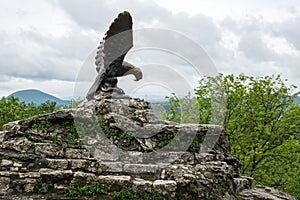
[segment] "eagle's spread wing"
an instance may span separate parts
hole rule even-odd
[[[111,25],[105,35],[98,48],[96,59],[96,67],[102,67],[98,65],[100,64],[104,65],[105,70],[110,76],[109,72],[111,68],[117,67],[121,67],[124,58],[127,52],[133,47],[132,26],[132,19],[130,13],[125,11],[119,14],[118,16]]]
[[[133,46],[132,25],[132,18],[129,12],[125,11],[120,13],[110,26],[103,39],[97,49],[97,53],[95,59],[96,68],[98,73],[96,80],[88,92],[87,97],[91,96],[97,92],[102,82],[105,77],[116,77],[117,73],[122,66],[123,61],[126,54]]]

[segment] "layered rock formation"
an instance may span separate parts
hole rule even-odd
[[[152,111],[149,103],[139,99],[103,99],[85,102],[75,109],[57,111],[53,113],[36,116],[26,120],[12,122],[5,125],[0,133],[0,199],[143,199],[296,199],[290,196],[266,187],[259,187],[251,188],[252,181],[251,177],[239,177],[239,162],[236,158],[229,155],[229,146],[225,139],[225,133],[221,127],[213,125],[179,124],[158,119]]]

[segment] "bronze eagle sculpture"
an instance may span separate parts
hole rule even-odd
[[[86,98],[89,100],[97,98],[121,98],[126,96],[123,90],[117,86],[118,81],[117,77],[125,76],[126,75],[131,74],[135,76],[135,81],[139,81],[142,77],[142,73],[140,69],[124,60],[126,54],[133,46],[132,22],[132,18],[129,12],[125,11],[118,15],[116,19],[113,21],[98,47],[95,59],[96,69],[98,73],[95,81],[87,93]]]

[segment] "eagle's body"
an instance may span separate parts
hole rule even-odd
[[[88,92],[87,97],[88,100],[93,99],[96,95],[102,97],[121,97],[124,95],[124,91],[120,88],[117,87],[117,77],[123,76],[129,74],[133,74],[138,82],[142,77],[142,73],[140,69],[129,63],[124,61],[124,58],[127,52],[133,47],[132,26],[132,20],[131,16],[129,12],[123,11],[125,12],[120,13],[110,26],[103,39],[97,49],[97,53],[95,59],[96,69],[98,74],[94,83]]]

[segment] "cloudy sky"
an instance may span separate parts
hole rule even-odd
[[[185,88],[196,86],[200,76],[187,66],[189,62],[195,69],[200,67],[193,56],[186,56],[188,51],[192,55],[207,53],[206,57],[212,60],[217,72],[261,76],[273,74],[282,74],[282,77],[288,79],[288,84],[294,84],[300,87],[300,0],[254,0],[250,1],[242,0],[232,0],[228,1],[214,0],[207,1],[197,0],[71,0],[11,0],[0,2],[0,96],[6,96],[17,90],[35,88],[62,98],[72,97],[79,86],[78,81],[82,75],[90,77],[90,81],[85,82],[85,88],[92,84],[95,74],[93,62],[94,52],[99,42],[112,20],[123,10],[128,10],[132,14],[134,22],[134,28],[137,32],[138,39],[151,34],[154,29],[161,30],[160,34],[157,38],[157,48],[147,49],[145,45],[128,55],[128,59],[138,65],[143,69],[147,82],[143,82],[143,91],[151,92],[150,85],[170,91],[175,91],[174,87],[181,86]],[[165,49],[158,46],[171,41],[171,37],[174,44]],[[140,90],[138,83],[134,83],[132,91]],[[163,70],[156,75],[150,73],[159,69]],[[178,51],[178,45],[183,47]],[[207,74],[204,69],[203,74]]]

